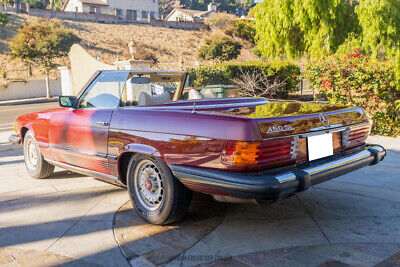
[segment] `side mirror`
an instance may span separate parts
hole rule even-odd
[[[62,107],[72,108],[76,108],[77,104],[77,98],[74,96],[60,96],[59,99],[59,105]]]

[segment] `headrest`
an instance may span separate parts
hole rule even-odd
[[[200,93],[196,90],[195,89],[191,89],[189,92],[188,97],[189,100],[196,100],[201,99],[203,98]]]
[[[158,96],[152,96],[147,93],[143,92],[142,92],[139,97],[138,106],[144,106],[157,105],[169,102],[171,101],[171,98],[169,92],[165,92],[162,94]]]
[[[213,90],[209,89],[205,90],[204,89],[204,93],[203,91],[202,94],[205,98],[209,99],[213,99],[217,98],[217,97]]]

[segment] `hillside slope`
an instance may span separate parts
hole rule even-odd
[[[159,61],[158,65],[154,68],[163,69],[179,69],[181,66],[180,59],[183,59],[185,68],[194,66],[194,62],[196,61],[199,47],[204,43],[204,39],[210,36],[210,32],[206,31],[190,31],[131,24],[109,24],[85,22],[67,21],[62,21],[66,27],[72,29],[82,40],[80,44],[87,49],[90,54],[99,56],[101,61],[111,64],[118,59],[129,59],[129,55],[127,46],[132,38],[136,45],[145,49],[155,54]],[[12,60],[8,54],[9,50],[10,39],[15,35],[18,29],[23,23],[38,18],[22,14],[9,14],[10,22],[2,33],[0,43],[0,82],[5,69],[8,79],[26,79],[28,75],[26,64],[18,60]],[[42,78],[43,74],[38,66],[32,66],[32,78]],[[244,49],[240,60],[255,59],[252,54]],[[69,65],[67,57],[56,62],[61,65]],[[54,71],[52,76],[56,76],[58,72]]]

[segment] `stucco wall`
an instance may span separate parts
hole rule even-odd
[[[168,21],[174,22],[179,21],[193,21],[193,17],[189,16],[185,13],[175,9],[171,15],[168,19]]]
[[[60,11],[56,11],[37,9],[30,9],[29,11],[29,15],[35,16],[46,17],[64,19],[76,20],[89,21],[99,22],[114,23],[117,21],[115,15],[103,14],[83,13],[75,12],[67,11],[69,12]]]
[[[115,8],[121,9],[123,12],[123,17],[125,20],[127,14],[126,10],[136,10],[137,12],[137,19],[140,20],[147,20],[147,16],[145,17],[142,16],[142,11],[153,12],[155,13],[155,18],[159,18],[158,2],[155,0],[104,0],[109,4],[109,8],[112,12]]]
[[[65,11],[76,12],[74,11],[83,12],[82,3],[80,1],[76,0],[69,0],[69,2],[65,9]]]
[[[98,70],[116,69],[116,67],[112,65],[105,64],[97,60],[87,53],[86,50],[79,45],[78,44],[74,44],[71,49],[69,57],[70,57],[71,66],[72,84],[72,90],[74,95],[77,95],[93,74]]]
[[[46,83],[44,79],[40,80],[30,80],[26,82],[11,82],[7,83],[7,86],[3,85],[0,85],[0,100],[9,100],[24,99],[33,98],[46,97]],[[51,96],[61,96],[61,78],[56,79],[51,79],[50,82]]]

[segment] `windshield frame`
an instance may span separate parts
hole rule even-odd
[[[179,87],[176,90],[172,99],[172,103],[173,102],[179,101],[183,93],[188,76],[188,72],[184,71],[164,70],[100,70],[95,72],[78,94],[77,97],[78,102],[84,94],[91,86],[97,79],[101,73],[108,72],[126,72],[128,73],[126,81],[135,76],[146,75],[172,75],[181,76],[180,83]]]

